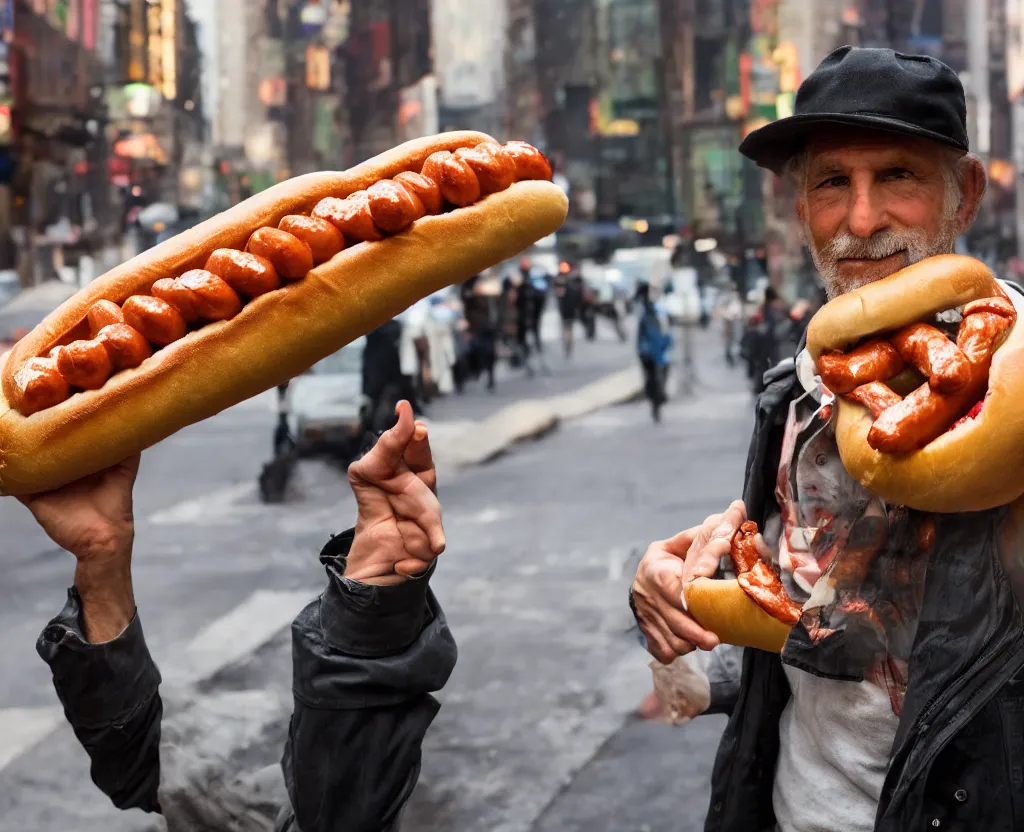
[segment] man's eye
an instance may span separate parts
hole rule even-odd
[[[843,187],[848,184],[848,179],[844,176],[835,176],[821,182],[817,187],[819,189],[826,188]]]
[[[894,169],[886,172],[883,176],[884,179],[889,181],[896,180],[902,180],[910,178],[912,175],[910,171],[905,169]]]

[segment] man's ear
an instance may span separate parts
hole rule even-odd
[[[969,155],[960,160],[959,164],[965,165],[961,194],[961,202],[956,214],[957,227],[960,233],[966,232],[974,222],[981,204],[987,185],[987,176],[984,164],[975,156]]]

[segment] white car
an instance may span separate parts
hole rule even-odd
[[[307,372],[290,381],[285,402],[288,425],[300,453],[326,448],[344,448],[358,443],[364,421],[364,412],[369,402],[362,389],[362,368],[366,339],[361,337],[315,365]]]

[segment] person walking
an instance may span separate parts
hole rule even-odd
[[[580,319],[583,303],[584,285],[580,272],[564,262],[555,284],[555,292],[562,324],[562,337],[564,354],[566,359],[571,359],[574,343],[574,329],[576,321]]]
[[[661,409],[667,399],[666,386],[672,338],[667,318],[663,310],[651,299],[649,283],[642,282],[637,285],[636,303],[638,311],[637,352],[644,372],[645,386],[645,394],[651,405],[654,422],[659,422],[661,417]]]
[[[471,375],[475,376],[484,372],[487,376],[487,389],[493,391],[495,387],[495,368],[500,314],[498,308],[500,298],[487,291],[483,281],[476,275],[463,283],[460,289],[463,311],[470,336],[469,361],[471,368]]]

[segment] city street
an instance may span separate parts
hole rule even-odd
[[[490,464],[453,472],[440,485],[449,545],[432,582],[459,645],[459,664],[440,698],[444,705],[427,738],[420,784],[406,812],[404,829],[416,832],[575,829],[696,830],[703,824],[710,768],[723,718],[709,717],[679,728],[638,722],[630,714],[650,687],[650,676],[625,599],[637,560],[650,540],[669,535],[720,509],[739,493],[751,419],[741,371],[725,367],[717,330],[697,335],[698,379],[695,397],[673,399],[660,426],[652,423],[644,401],[610,407],[565,424],[539,441],[521,443]],[[136,492],[137,536],[134,572],[140,616],[164,678],[165,725],[176,723],[184,750],[207,758],[223,779],[277,763],[289,712],[288,622],[325,582],[316,555],[328,535],[350,526],[355,511],[342,472],[316,461],[302,463],[296,496],[286,505],[263,506],[256,497],[256,475],[270,451],[274,399],[262,396],[181,433],[146,454]],[[73,569],[71,557],[54,549],[15,500],[0,501],[4,581],[0,593],[0,831],[9,832],[140,830],[156,827],[141,812],[117,813],[89,781],[88,761],[63,719],[45,666],[34,653],[34,641],[47,620],[60,609]],[[473,386],[464,397],[438,402],[430,420],[452,441],[444,425],[485,418],[515,399],[563,394],[633,364],[633,343],[619,344],[606,331],[595,344],[581,343],[570,367],[551,341],[546,352],[551,375],[520,380],[521,371],[504,372],[495,395]]]

